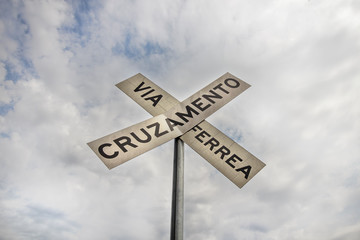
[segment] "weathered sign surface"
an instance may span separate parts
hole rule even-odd
[[[162,144],[172,139],[180,136],[185,142],[239,187],[241,187],[266,165],[203,119],[209,116],[251,86],[227,72],[222,76],[181,103],[141,74],[136,75],[119,83],[117,87],[133,99],[154,117],[96,140],[88,143],[91,148],[104,163],[110,169]]]

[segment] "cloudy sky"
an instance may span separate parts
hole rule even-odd
[[[171,200],[173,143],[169,142],[111,170],[107,169],[85,143],[149,118],[149,114],[118,89],[115,84],[140,72],[178,99],[183,100],[228,71],[253,86],[207,119],[211,123],[268,165],[241,190],[186,145],[185,150],[185,209],[184,230],[186,239],[219,239],[226,240],[245,239],[354,240],[360,237],[360,4],[357,0],[231,1],[140,0],[74,1],[34,1],[0,0],[0,239],[110,239],[169,239]]]

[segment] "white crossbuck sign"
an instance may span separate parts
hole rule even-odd
[[[119,83],[116,86],[140,105],[154,117],[96,140],[88,143],[90,147],[109,169],[113,168],[139,155],[175,138],[179,137],[212,165],[240,188],[246,183],[265,166],[265,164],[205,120],[209,116],[251,86],[228,72],[184,101],[180,102],[140,73]]]

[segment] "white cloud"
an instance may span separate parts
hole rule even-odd
[[[172,143],[165,144],[110,171],[96,157],[87,146],[87,142],[151,117],[113,85],[140,71],[181,101],[227,71],[250,83],[252,87],[210,117],[209,121],[266,163],[266,167],[244,187],[240,190],[187,146],[185,156],[185,238],[191,239],[357,239],[359,235],[359,141],[359,55],[359,8],[354,1],[294,1],[290,4],[278,1],[241,2],[237,1],[213,2],[144,1],[66,2],[17,1],[1,3],[0,32],[0,147],[2,166],[0,170],[0,236],[11,239],[165,239],[169,237],[172,161]]]

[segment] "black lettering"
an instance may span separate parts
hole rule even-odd
[[[227,86],[232,88],[236,88],[240,86],[240,82],[234,79],[230,78],[229,78],[225,80],[225,85],[227,85]],[[232,85],[228,82],[232,82],[236,84],[234,85]]]
[[[141,97],[147,96],[149,94],[155,91],[156,90],[152,89],[151,90],[141,95]]]
[[[152,87],[149,86],[145,87],[141,87],[145,84],[144,83],[143,81],[141,84],[134,89],[134,92],[137,92],[142,91],[148,89],[152,89],[149,91],[148,91],[145,93],[140,96],[143,97],[144,97],[151,93],[155,91],[156,90],[150,88]],[[145,98],[145,100],[149,100],[153,102],[153,106],[155,107],[161,99],[164,96],[159,94],[159,95],[149,97]]]
[[[197,135],[195,137],[198,141],[202,143],[203,141],[198,137],[200,137],[204,138],[205,136],[203,135],[207,135],[209,138],[211,135],[205,131],[203,131],[201,132]]]
[[[129,133],[135,138],[135,140],[141,143],[145,143],[150,141],[151,140],[151,136],[145,129],[141,128],[140,130],[143,132],[146,137],[146,139],[141,139],[133,132]]]
[[[183,126],[184,124],[180,122],[173,120],[169,118],[167,118],[165,119],[168,125],[170,130],[173,131],[174,127],[178,125]]]
[[[168,131],[166,130],[162,132],[158,131],[160,130],[160,124],[157,122],[154,123],[147,126],[148,130],[149,129],[153,127],[155,127],[155,136],[158,137],[162,136],[163,135],[168,133]]]
[[[202,102],[198,103],[201,99],[202,98],[197,98],[196,100],[192,102],[193,105],[199,109],[199,110],[204,111],[211,106],[210,104],[206,105],[207,106],[202,107],[203,103]]]
[[[217,150],[214,152],[215,155],[219,153],[220,151],[221,155],[220,157],[223,161],[225,155],[229,155],[230,154],[230,150],[226,147],[224,145],[222,146]]]
[[[236,169],[237,172],[241,171],[242,172],[245,174],[245,179],[248,179],[249,173],[250,175],[251,168],[252,167],[248,165],[248,166],[243,167]]]
[[[213,137],[211,139],[207,141],[204,145],[205,146],[208,144],[210,144],[210,151],[212,151],[214,147],[219,146],[219,141],[217,140]]]
[[[210,102],[214,104],[216,102],[210,98],[213,98],[222,99],[223,97],[217,93],[212,90],[208,91],[210,92],[214,95],[211,95],[205,94],[201,96]]]
[[[180,118],[185,122],[188,122],[188,118],[187,120],[186,117],[193,118],[192,112],[193,113],[197,115],[200,114],[192,108],[190,106],[186,105],[186,107],[185,107],[187,112],[186,113],[176,112],[175,115],[176,115]]]
[[[109,147],[113,144],[107,143],[103,143],[105,144],[100,145],[98,149],[99,152],[101,156],[105,157],[106,158],[114,158],[118,156],[119,152],[117,151],[116,151],[111,155],[109,155],[104,152],[104,148],[107,147]]]
[[[197,130],[196,129],[200,130],[201,132],[202,128],[198,125],[195,126],[191,129],[196,132]]]
[[[148,86],[143,88],[141,88],[144,84],[144,83],[143,81],[140,85],[135,88],[134,92],[142,91],[148,89],[152,87]]]
[[[223,91],[224,93],[229,94],[229,92],[221,87],[222,85],[222,83],[219,84],[213,88],[214,90],[219,89]]]
[[[151,100],[153,102],[153,106],[155,107],[159,101],[160,101],[163,96],[164,95],[155,95],[157,96],[154,96],[150,97],[144,99],[146,100]]]
[[[235,163],[236,161],[240,161],[241,163],[242,159],[240,158],[235,154],[234,154],[224,162],[228,163],[227,164],[233,168],[235,168],[235,166],[230,162],[234,162]]]
[[[128,150],[123,146],[128,145],[132,147],[135,148],[138,146],[136,145],[132,143],[131,144],[131,140],[130,138],[126,136],[123,136],[113,140],[121,149],[123,152],[127,152]],[[119,142],[123,140],[125,140],[125,141],[121,143],[122,142]]]

